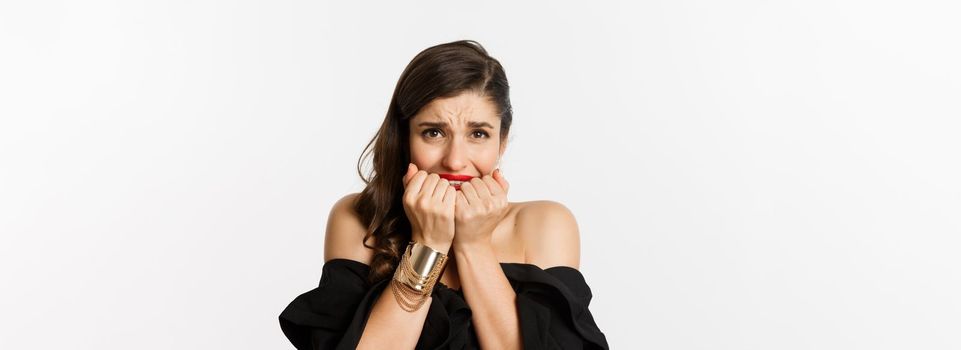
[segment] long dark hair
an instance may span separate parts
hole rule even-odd
[[[357,169],[366,186],[354,203],[354,209],[368,229],[363,241],[364,246],[374,250],[368,282],[374,283],[392,276],[402,253],[411,238],[411,226],[403,208],[402,198],[404,191],[402,179],[411,160],[409,144],[409,122],[422,108],[434,99],[452,97],[465,92],[474,92],[486,97],[496,105],[500,120],[500,140],[502,144],[508,135],[512,120],[512,110],[509,98],[509,87],[505,72],[499,61],[490,56],[480,44],[472,40],[461,40],[429,47],[415,56],[399,77],[384,120],[380,128],[361,154]],[[366,176],[362,170],[364,161],[373,155],[372,167]],[[374,237],[374,245],[367,244]]]

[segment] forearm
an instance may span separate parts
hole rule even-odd
[[[520,349],[522,345],[519,323],[516,307],[516,295],[503,271],[491,245],[486,243],[469,246],[458,246],[454,247],[457,270],[460,277],[461,287],[472,312],[472,318],[479,342],[483,349]]]
[[[420,308],[412,313],[401,308],[393,294],[393,285],[389,283],[376,301],[369,317],[358,345],[356,349],[414,349],[422,331],[432,299],[428,298]]]
[[[418,298],[412,300],[403,290],[396,290],[393,276],[375,303],[358,345],[358,349],[414,349],[419,339],[433,298],[430,294],[431,288],[427,289],[424,299]],[[450,250],[450,242],[430,242],[426,244],[420,243],[421,247],[417,248],[408,247],[408,251],[403,255],[401,264],[395,268],[395,273],[406,263],[419,259],[428,251],[436,251],[427,254],[435,254],[442,251],[441,257]],[[442,273],[446,268],[445,264],[438,262],[431,266],[438,268],[437,272]],[[397,299],[399,295],[407,295],[404,299],[404,307],[400,306],[401,301]],[[413,242],[418,242],[421,236],[416,234]],[[422,300],[423,304],[416,306],[417,300]],[[408,266],[408,269],[412,267],[419,271],[421,267]],[[439,278],[438,275],[432,278]]]

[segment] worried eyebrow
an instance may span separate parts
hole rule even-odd
[[[484,128],[495,129],[491,124],[486,122],[471,121],[467,123],[469,128]],[[424,127],[448,128],[448,123],[444,122],[422,122],[417,126]]]

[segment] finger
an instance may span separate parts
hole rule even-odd
[[[413,163],[409,163],[407,170],[403,178],[403,183],[405,188],[407,187],[409,182],[413,176],[413,175],[417,173],[417,167]]]
[[[443,199],[443,203],[451,205],[455,205],[455,203],[456,197],[459,191],[455,190],[453,186],[448,186],[448,188],[445,193]]]
[[[487,198],[491,197],[491,193],[485,181],[478,177],[473,177],[470,181],[474,188],[479,198]]]
[[[487,175],[482,178],[486,185],[491,195],[494,196],[502,194],[503,192],[500,185],[491,175]]]
[[[461,190],[467,202],[467,204],[472,205],[476,204],[480,202],[480,198],[479,198],[475,187],[472,182],[466,182],[461,185]]]
[[[406,189],[407,193],[419,194],[420,191],[423,186],[425,178],[427,177],[427,172],[422,170],[416,172],[410,180],[407,188]]]
[[[439,175],[435,173],[430,173],[426,178],[423,186],[420,192],[421,194],[429,197],[432,196],[436,186],[440,179]]]
[[[466,208],[470,205],[469,204],[463,192],[463,186],[461,191],[455,191],[456,193],[456,201],[455,208]]]
[[[500,169],[499,168],[494,172],[493,176],[495,180],[499,183],[505,194],[509,191],[509,184],[505,178],[504,177]]]
[[[441,201],[445,195],[447,190],[451,187],[447,179],[440,179],[434,191],[432,196],[434,200]]]

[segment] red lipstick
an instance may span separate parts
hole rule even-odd
[[[466,175],[444,174],[438,174],[441,178],[446,179],[449,181],[467,181],[471,180],[474,176]]]
[[[451,182],[457,181],[458,182],[469,182],[475,176],[466,175],[444,174],[438,174],[441,178],[446,179]],[[451,184],[456,190],[460,190],[461,184]]]

